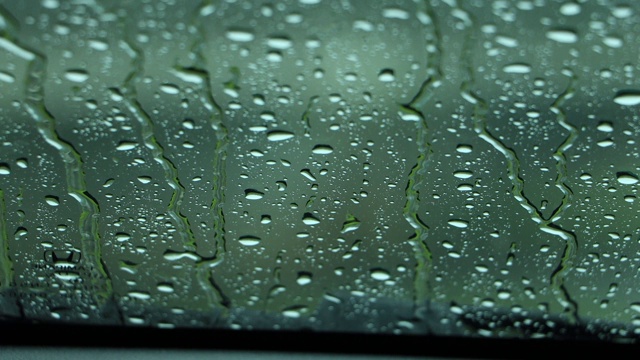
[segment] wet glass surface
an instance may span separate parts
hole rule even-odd
[[[640,332],[638,193],[640,113],[638,7],[635,2],[605,1],[293,1],[18,1],[0,0],[0,313],[6,318],[73,323],[247,329],[277,329],[509,337],[590,337],[610,340],[635,339]]]

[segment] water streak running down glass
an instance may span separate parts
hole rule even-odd
[[[0,315],[6,320],[181,328],[258,329],[509,337],[586,338],[635,341],[640,335],[640,221],[639,217],[640,135],[640,7],[636,2],[524,0],[520,1],[390,0],[186,1],[0,0]]]

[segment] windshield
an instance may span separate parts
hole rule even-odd
[[[635,339],[640,332],[638,193],[640,114],[639,51],[636,1],[354,1],[304,0],[272,1],[183,1],[5,0],[0,5],[0,312],[4,320],[156,327],[327,331],[366,333],[454,335],[477,337]]]

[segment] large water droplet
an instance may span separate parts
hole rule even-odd
[[[313,148],[312,152],[315,154],[324,155],[329,154],[333,152],[333,148],[331,146],[327,145],[317,145]]]
[[[248,235],[244,235],[246,236],[241,236],[239,239],[240,244],[241,244],[245,246],[254,246],[258,245],[261,241],[261,238],[260,238],[256,236]]]
[[[375,269],[371,270],[370,275],[373,279],[380,281],[385,281],[389,279],[391,277],[388,271],[384,269],[376,268],[378,269]]]
[[[629,172],[618,172],[617,175],[617,181],[622,184],[629,185],[635,184],[638,183],[639,179],[636,175]]]
[[[254,40],[255,36],[254,34],[248,31],[242,30],[230,30],[226,32],[226,37],[230,40],[240,42],[248,42]]]
[[[575,31],[566,29],[553,29],[555,30],[550,30],[546,33],[546,37],[551,40],[561,43],[576,43],[578,40],[578,36]]]
[[[258,191],[253,189],[249,189],[245,190],[245,198],[249,200],[258,200],[263,198],[264,197],[264,193]]]
[[[618,92],[614,98],[614,102],[620,105],[627,106],[632,106],[640,104],[640,90],[623,90]]]
[[[288,140],[294,137],[295,136],[293,133],[286,131],[279,130],[275,130],[268,133],[267,136],[268,140],[273,141],[281,141]]]
[[[89,79],[89,75],[85,70],[75,69],[73,70],[68,70],[65,74],[65,78],[70,81],[79,83],[84,82]]]

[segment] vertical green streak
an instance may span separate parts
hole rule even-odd
[[[520,175],[520,162],[515,152],[487,130],[487,122],[488,106],[486,101],[473,92],[475,84],[475,73],[472,62],[473,56],[472,52],[475,41],[475,34],[480,32],[475,25],[472,15],[458,7],[467,17],[467,33],[462,58],[464,59],[463,64],[467,74],[467,80],[461,84],[461,94],[464,99],[474,105],[473,119],[475,131],[479,137],[491,145],[505,157],[507,164],[508,176],[512,184],[512,194],[516,200],[527,212],[533,221],[538,224],[541,231],[560,237],[565,243],[565,247],[560,264],[552,274],[550,280],[552,290],[558,301],[564,308],[571,323],[579,321],[577,305],[571,298],[564,284],[564,277],[572,265],[577,246],[575,235],[554,224],[571,204],[572,192],[565,183],[567,173],[565,151],[571,147],[577,136],[577,130],[573,126],[566,122],[566,117],[560,106],[573,95],[575,78],[572,74],[572,79],[566,91],[557,98],[551,108],[557,115],[557,121],[561,126],[570,131],[569,135],[556,151],[553,156],[557,163],[558,175],[556,179],[556,185],[564,194],[562,203],[547,220],[539,209],[523,194],[524,182]]]
[[[0,291],[11,288],[13,281],[14,273],[12,260],[10,256],[10,250],[8,238],[6,219],[6,207],[4,191],[0,188]]]
[[[200,284],[206,292],[210,302],[218,310],[222,310],[225,315],[230,305],[230,300],[224,293],[215,280],[212,270],[224,261],[226,250],[224,207],[225,196],[226,170],[226,160],[229,141],[228,132],[223,119],[224,112],[214,98],[211,86],[211,80],[204,53],[205,32],[203,26],[206,16],[212,14],[215,9],[209,1],[203,1],[193,18],[193,25],[197,30],[197,36],[191,48],[191,52],[195,55],[195,63],[192,67],[176,69],[179,71],[186,72],[200,79],[199,83],[203,86],[204,96],[200,96],[201,101],[206,110],[210,112],[209,123],[216,137],[216,144],[212,164],[213,173],[212,180],[212,201],[210,206],[214,231],[215,247],[215,253],[212,257],[204,258],[197,263],[197,276]]]
[[[399,110],[404,116],[406,120],[416,121],[418,150],[419,154],[415,164],[411,170],[405,190],[406,201],[403,210],[403,214],[406,220],[414,228],[414,235],[409,238],[410,244],[414,246],[417,263],[414,276],[414,306],[419,307],[425,306],[431,289],[429,278],[432,262],[432,254],[426,241],[429,228],[419,217],[420,203],[419,189],[422,184],[427,173],[427,168],[432,152],[430,141],[429,127],[425,117],[421,110],[433,95],[434,89],[440,85],[441,73],[440,67],[441,63],[440,35],[436,17],[431,8],[430,2],[425,0],[426,12],[433,28],[433,38],[427,44],[427,49],[433,45],[434,50],[428,50],[426,70],[427,79],[423,82],[417,95],[407,104],[399,105]]]
[[[196,240],[189,221],[187,217],[181,213],[181,207],[184,195],[185,189],[179,180],[178,171],[174,163],[167,158],[163,147],[158,141],[155,135],[155,124],[151,117],[144,109],[139,101],[135,82],[144,76],[144,52],[135,45],[135,39],[131,39],[125,42],[128,51],[132,58],[132,70],[128,75],[123,84],[123,98],[127,108],[140,125],[142,140],[146,148],[149,149],[154,160],[161,165],[168,185],[170,186],[173,192],[168,207],[167,211],[169,215],[176,224],[177,228],[177,234],[182,238],[183,243],[187,250],[196,250]],[[130,34],[125,33],[125,37]]]
[[[310,120],[311,110],[315,104],[318,100],[318,96],[314,96],[310,97],[304,112],[303,113],[301,118],[304,126],[305,128],[305,136],[308,137],[310,136],[311,126]]]
[[[11,44],[4,43],[4,47],[11,46],[14,52],[29,62],[27,73],[25,99],[23,103],[24,108],[34,121],[40,134],[46,142],[57,150],[64,164],[68,194],[77,201],[81,209],[81,214],[79,218],[79,232],[81,237],[82,259],[90,272],[92,285],[97,289],[95,295],[98,305],[104,305],[112,296],[112,289],[111,280],[106,272],[102,257],[99,230],[99,222],[100,210],[97,203],[87,190],[82,158],[78,152],[70,143],[60,138],[56,130],[56,120],[46,107],[44,99],[45,94],[43,84],[46,77],[47,59],[44,55],[33,49],[21,44],[9,30],[12,26],[15,34],[17,22],[13,21],[7,28],[2,30],[2,40]],[[0,14],[5,20],[6,9],[0,7]]]

